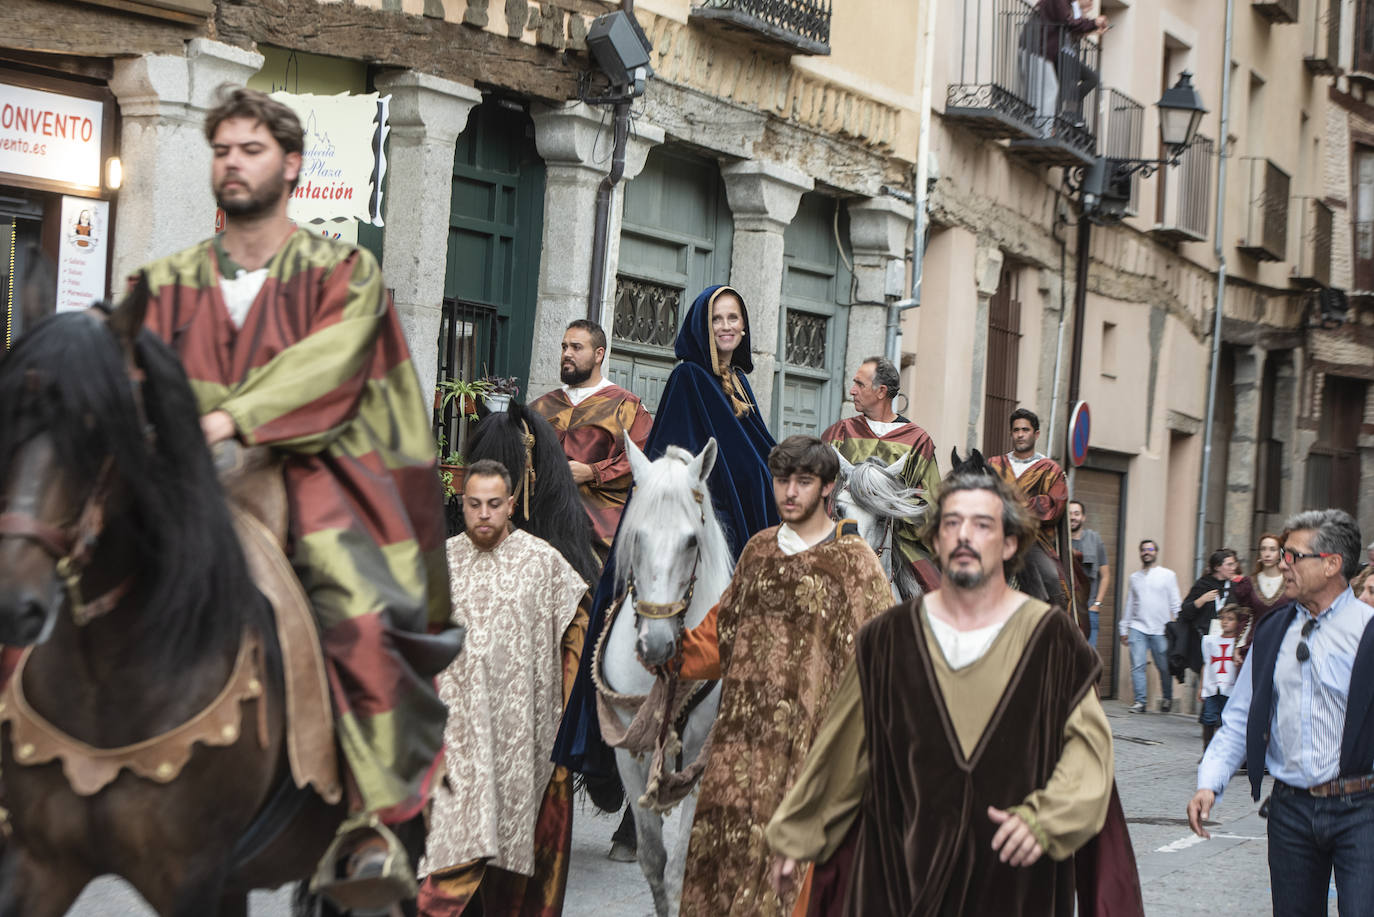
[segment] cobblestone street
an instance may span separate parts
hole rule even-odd
[[[1147,914],[1165,917],[1228,914],[1262,914],[1270,911],[1265,822],[1259,817],[1243,777],[1236,778],[1213,813],[1212,840],[1205,842],[1190,833],[1183,813],[1194,786],[1195,766],[1200,750],[1200,728],[1191,715],[1129,714],[1125,705],[1110,700],[1104,704],[1114,733],[1119,791],[1128,820],[1143,886]],[[653,912],[648,892],[637,865],[611,862],[605,856],[617,818],[593,815],[591,808],[580,803],[575,822],[573,860],[565,910],[566,917],[645,917]],[[106,879],[89,888],[72,914],[84,917],[149,914],[121,883]],[[287,917],[287,892],[256,895],[252,909],[253,917]],[[1330,911],[1336,914],[1333,885]]]

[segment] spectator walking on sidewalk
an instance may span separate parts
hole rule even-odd
[[[1130,709],[1134,713],[1146,713],[1147,684],[1146,673],[1147,655],[1152,656],[1160,677],[1161,689],[1161,712],[1170,712],[1172,704],[1172,678],[1168,665],[1165,626],[1176,617],[1182,604],[1177,579],[1174,572],[1158,564],[1158,545],[1153,539],[1144,539],[1139,544],[1142,569],[1131,574],[1125,607],[1119,623],[1120,642],[1130,649],[1134,703]]]
[[[1259,800],[1264,762],[1274,779],[1267,826],[1273,912],[1280,915],[1326,914],[1333,870],[1341,914],[1369,914],[1374,896],[1374,752],[1374,608],[1358,600],[1348,585],[1360,564],[1360,532],[1352,516],[1339,509],[1301,512],[1287,521],[1282,563],[1287,594],[1296,601],[1267,615],[1256,627],[1255,640],[1222,716],[1222,725],[1199,765],[1197,791],[1186,807],[1190,825],[1198,836],[1210,837],[1203,825],[1238,766],[1248,758],[1252,798]]]

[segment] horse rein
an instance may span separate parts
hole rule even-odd
[[[54,526],[27,512],[8,511],[0,514],[0,537],[20,538],[34,542],[56,561],[56,573],[63,580],[70,602],[74,621],[79,627],[112,610],[132,588],[132,574],[110,589],[89,601],[83,599],[79,584],[104,528],[106,505],[112,488],[114,471],[113,458],[107,455],[98,473],[95,486],[87,497],[74,523],[64,527]]]
[[[634,603],[635,619],[662,620],[676,620],[678,636],[685,630],[684,614],[693,599],[701,553],[699,549],[695,557],[684,595],[681,599],[666,603],[656,603],[639,600],[636,596]],[[701,492],[692,490],[693,497],[698,505],[703,524],[705,520],[703,497]],[[627,587],[631,593],[635,593],[633,571],[627,579]]]

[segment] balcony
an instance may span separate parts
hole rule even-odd
[[[1151,231],[1155,237],[1167,242],[1204,241],[1208,236],[1209,207],[1211,194],[1210,183],[1214,157],[1214,142],[1200,133],[1183,153],[1178,166],[1162,169],[1158,174],[1156,225]]]
[[[1357,221],[1353,223],[1354,232],[1353,275],[1353,294],[1374,295],[1374,221]]]
[[[1277,24],[1286,24],[1298,22],[1299,16],[1300,0],[1253,0],[1252,8],[1271,22]]]
[[[1331,273],[1331,253],[1333,230],[1333,211],[1321,199],[1310,197],[1295,197],[1293,201],[1298,244],[1297,257],[1290,278],[1292,283],[1302,286],[1326,287],[1330,285]]]
[[[1287,234],[1290,176],[1271,161],[1261,157],[1242,157],[1240,162],[1248,164],[1246,231],[1237,247],[1240,252],[1260,261],[1284,261],[1287,256]]]
[[[831,0],[705,0],[690,10],[689,20],[709,29],[721,31],[754,45],[791,54],[830,55],[829,39],[831,19]]]
[[[1031,134],[1035,108],[1030,101],[1021,63],[1020,39],[1033,15],[1032,6],[1023,0],[963,0],[961,42],[958,52],[958,78],[948,86],[944,118],[989,139],[1023,138]]]
[[[1138,160],[1142,157],[1144,114],[1144,106],[1114,88],[1106,90],[1105,122],[1099,138],[1099,150],[1101,155],[1109,160]],[[1130,185],[1117,190],[1119,195],[1128,199],[1123,215],[1132,216],[1138,214],[1138,196],[1140,176],[1137,171],[1121,183]]]
[[[1336,74],[1339,69],[1339,61],[1342,0],[1316,0],[1316,15],[1312,16],[1306,26],[1304,65],[1314,74]]]
[[[1010,148],[1023,158],[1041,165],[1070,167],[1090,164],[1096,159],[1099,111],[1100,49],[1096,43],[1060,27],[1041,26],[1038,48],[1034,30],[1023,42],[1022,61],[1028,98],[1035,107],[1030,137],[1010,142]]]

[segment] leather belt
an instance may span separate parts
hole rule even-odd
[[[1297,787],[1275,780],[1276,784],[1294,792],[1322,798],[1337,796],[1353,795],[1374,790],[1374,773],[1359,776],[1340,778],[1307,788]]]

